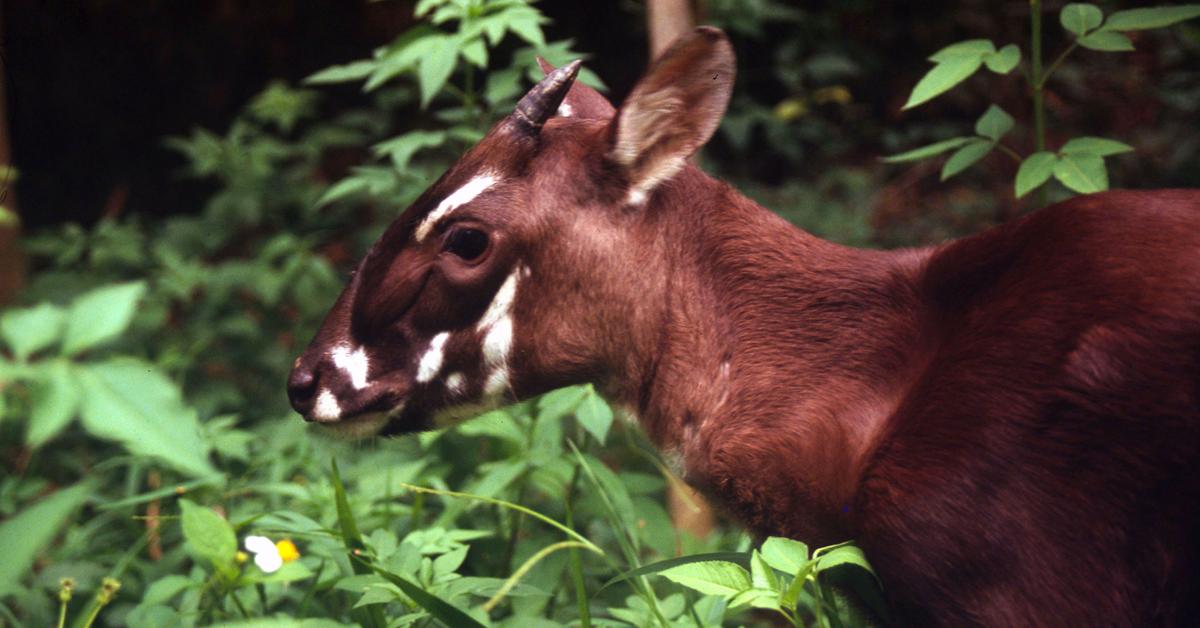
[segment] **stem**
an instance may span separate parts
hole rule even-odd
[[[1045,152],[1045,119],[1044,96],[1043,90],[1045,79],[1042,66],[1042,13],[1041,0],[1030,0],[1031,14],[1031,85],[1033,92],[1033,103],[1035,127],[1035,143],[1037,152]],[[1040,186],[1038,190],[1038,208],[1047,204],[1046,186]]]
[[[582,572],[582,561],[578,548],[572,548],[569,553],[572,578],[575,588],[581,628],[590,628],[590,609]],[[573,513],[572,502],[580,473],[580,466],[576,465],[573,471],[572,477],[568,487],[565,503],[565,525],[573,529]]]
[[[1021,156],[1014,150],[1001,143],[996,143],[996,147],[1004,153],[1015,160],[1019,165],[1022,161]]]
[[[1041,77],[1038,87],[1043,87],[1050,76],[1067,57],[1072,52],[1079,46],[1077,39],[1067,48],[1046,68]]]
[[[485,602],[482,607],[485,612],[489,612],[494,609],[520,580],[540,561],[554,552],[563,549],[573,549],[584,548],[588,546],[576,541],[563,541],[549,545],[541,549],[524,562],[503,584],[492,597]]]
[[[58,623],[58,628],[65,628],[66,617],[67,607],[67,599],[63,598],[60,598],[60,609]]]

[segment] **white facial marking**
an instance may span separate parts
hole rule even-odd
[[[502,365],[495,370],[489,375],[484,387],[485,394],[492,396],[498,395],[504,392],[509,386],[509,375],[507,367]]]
[[[415,235],[416,242],[420,242],[424,240],[437,222],[455,209],[471,201],[496,183],[498,179],[493,173],[486,173],[476,176],[444,199],[425,217],[416,230]]]
[[[490,327],[483,341],[482,350],[485,362],[489,366],[503,364],[506,360],[512,347],[513,335],[513,325],[511,316],[505,316]]]
[[[518,271],[513,271],[505,280],[498,290],[476,327],[477,331],[483,331],[491,327],[509,315],[515,296],[518,279]]]
[[[645,203],[647,199],[647,195],[646,191],[638,187],[634,187],[629,190],[626,200],[626,204],[632,206],[639,206]]]
[[[450,374],[445,381],[445,385],[448,391],[455,394],[461,393],[465,384],[463,373],[456,372]]]
[[[570,105],[565,102],[560,104],[557,110],[557,115],[561,117],[571,117],[573,114],[573,110]]]
[[[358,390],[365,388],[368,383],[369,360],[364,348],[360,347],[352,351],[346,344],[335,348],[331,353],[332,360],[337,367],[343,369],[348,375],[353,386]]]
[[[436,335],[431,339],[429,347],[425,354],[421,357],[416,378],[417,383],[425,383],[431,381],[441,368],[444,357],[444,347],[445,343],[449,337],[449,332],[443,332]]]
[[[337,400],[329,390],[323,388],[320,392],[313,410],[313,418],[320,422],[324,422],[337,421],[341,415],[341,409]]]

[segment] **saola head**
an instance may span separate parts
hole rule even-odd
[[[591,381],[604,385],[609,378],[635,370],[639,343],[653,334],[661,305],[654,302],[665,281],[662,236],[646,226],[654,222],[656,190],[687,166],[687,160],[713,133],[728,101],[734,74],[733,52],[721,31],[703,27],[682,38],[654,64],[618,110],[600,94],[574,81],[579,62],[554,70],[390,226],[362,260],[307,350],[296,362],[287,385],[291,403],[300,414],[352,436],[415,431],[440,426],[479,413],[482,409],[573,383]]]

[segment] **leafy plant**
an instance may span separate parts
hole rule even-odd
[[[1101,9],[1091,3],[1069,3],[1060,10],[1059,21],[1073,41],[1045,68],[1042,62],[1042,12],[1040,0],[1031,0],[1031,41],[1025,78],[1029,85],[1032,101],[1035,152],[1024,156],[1000,141],[1014,126],[1014,118],[993,103],[977,121],[974,136],[955,137],[885,158],[890,163],[922,160],[953,151],[941,170],[941,179],[945,180],[968,168],[995,150],[999,150],[1020,164],[1014,182],[1014,193],[1019,198],[1042,186],[1052,177],[1076,193],[1091,193],[1108,189],[1108,178],[1104,158],[1132,151],[1132,147],[1118,141],[1096,137],[1082,137],[1071,139],[1056,150],[1047,150],[1046,141],[1044,91],[1047,82],[1068,56],[1080,47],[1103,52],[1118,52],[1135,50],[1127,32],[1166,27],[1200,16],[1200,5],[1186,5],[1117,11],[1105,17]],[[998,48],[992,40],[972,39],[947,46],[928,58],[935,64],[916,85],[903,108],[908,109],[924,103],[951,89],[985,67],[998,74],[1008,74],[1019,65],[1023,51],[1014,43]]]

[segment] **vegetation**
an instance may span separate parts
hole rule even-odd
[[[524,0],[420,0],[414,8],[421,21],[366,59],[318,71],[300,87],[272,82],[221,133],[200,129],[166,143],[188,161],[187,176],[217,183],[211,198],[198,213],[153,219],[135,215],[53,227],[26,238],[36,269],[19,305],[0,312],[0,445],[7,459],[0,490],[0,625],[291,625],[702,626],[787,621],[796,625],[850,626],[886,616],[875,577],[861,552],[848,544],[811,550],[795,540],[773,538],[757,543],[733,527],[701,540],[676,531],[662,505],[664,488],[679,481],[661,462],[642,434],[587,386],[567,388],[493,412],[451,430],[357,444],[329,440],[302,424],[282,395],[286,373],[341,288],[345,272],[395,216],[488,128],[538,76],[535,53],[557,64],[580,56],[571,41],[547,41],[544,14]],[[838,139],[839,118],[854,115],[851,81],[862,74],[860,53],[839,48],[829,20],[813,27],[819,53],[789,41],[770,44],[770,28],[795,28],[810,15],[766,0],[748,3],[712,2],[710,17],[752,47],[771,47],[770,71],[747,77],[707,165],[739,180],[740,186],[807,229],[851,243],[908,243],[948,232],[890,231],[870,216],[870,198],[884,175],[873,159],[782,186],[749,179],[745,168],[766,159],[798,169],[810,160],[845,156],[855,143]],[[1096,13],[1086,4],[1063,8],[1063,26],[1077,38],[1056,62],[1029,75],[1038,89],[1075,47],[1116,46],[1126,29],[1167,25],[1161,13]],[[1020,52],[980,41],[959,43],[934,56],[936,66],[913,93],[912,106],[947,90],[982,66],[1005,72],[1019,66]],[[1055,178],[1073,190],[1088,191],[1058,175],[1059,163],[1083,163],[1092,173],[1117,144],[1082,138],[1040,158],[1046,142],[1039,121],[1037,150],[1021,160],[1018,195]],[[976,136],[954,138],[895,158],[914,159],[956,149],[955,172],[996,147],[1015,122],[997,106],[987,109]],[[885,133],[890,148],[955,126],[917,120],[908,130]],[[326,112],[329,93],[361,87],[363,106]],[[956,222],[961,231],[995,218]],[[1171,14],[1171,22],[1191,17],[1186,6]],[[585,72],[581,80],[602,88],[598,76]]]

